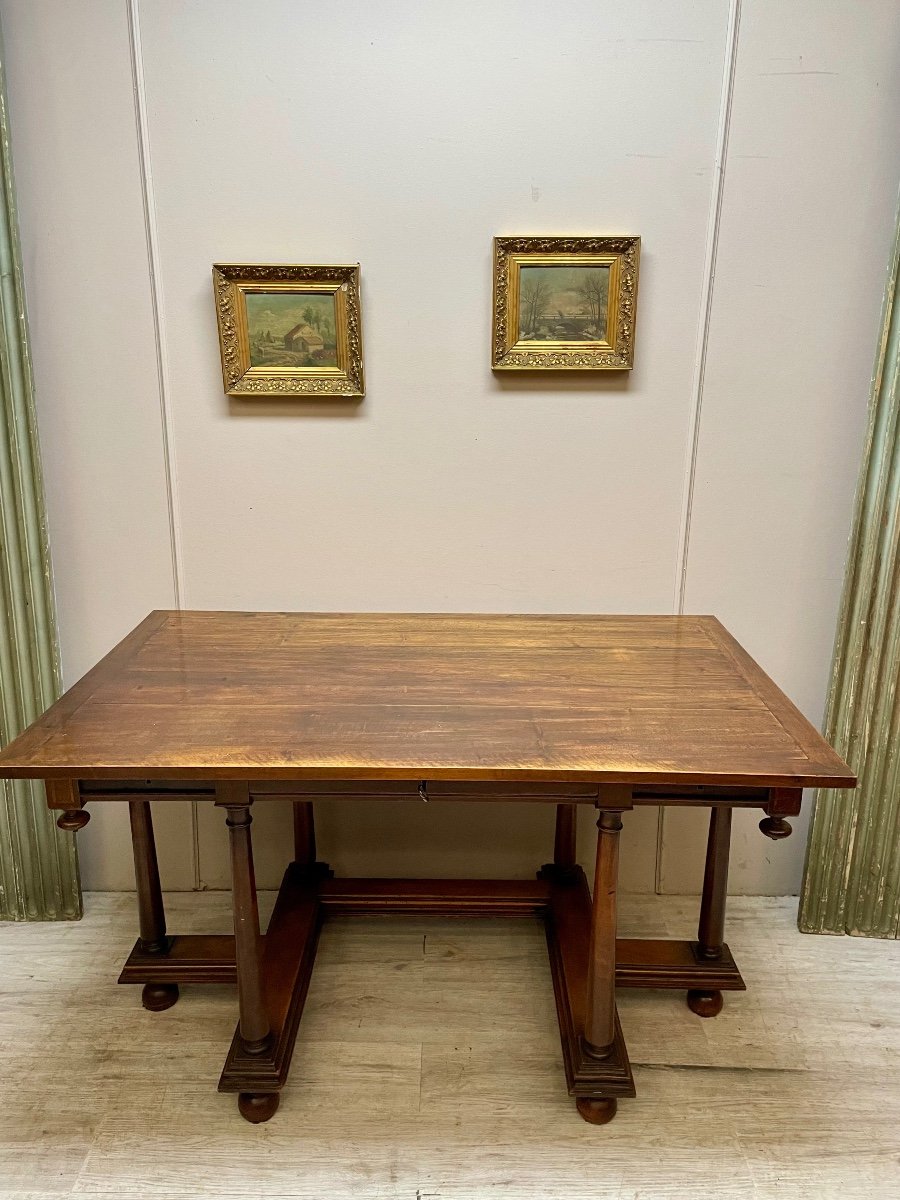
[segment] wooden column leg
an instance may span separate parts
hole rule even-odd
[[[615,978],[618,856],[619,834],[622,828],[620,811],[601,811],[598,820],[598,838],[588,959],[586,1000],[583,1048],[588,1058],[604,1060],[613,1054],[616,1030]],[[579,1114],[592,1123],[601,1124],[613,1119],[618,1103],[615,1098],[578,1097],[577,1104]]]
[[[576,822],[577,812],[577,806],[573,804],[562,804],[557,806],[554,845],[554,865],[565,871],[570,871],[576,866],[577,844]]]
[[[227,783],[218,785],[216,804],[226,808],[226,822],[230,836],[233,913],[241,1047],[244,1053],[252,1056],[264,1054],[271,1049],[270,1024],[265,1002],[261,969],[261,940],[250,828],[252,820],[248,785]],[[268,1120],[280,1104],[278,1092],[261,1093],[241,1092],[238,1098],[239,1112],[252,1123]]]
[[[149,800],[131,800],[129,807],[139,918],[139,949],[147,954],[167,955],[169,949],[151,813]],[[149,982],[144,985],[142,992],[142,1005],[150,1011],[162,1011],[175,1004],[179,996],[178,985],[169,983]]]
[[[702,897],[698,930],[699,953],[702,958],[709,961],[720,959],[723,953],[725,917],[732,817],[732,810],[728,807],[713,807],[710,811],[710,820]],[[721,1011],[723,1004],[722,992],[718,990],[694,990],[687,993],[687,1006],[700,1017],[713,1017]]]
[[[312,869],[315,864],[317,854],[314,821],[314,809],[311,801],[293,801],[294,848],[294,862],[306,869]]]
[[[250,829],[252,819],[248,803],[227,806],[226,824],[230,833],[233,909],[241,1037],[244,1051],[250,1054],[262,1053],[267,1048],[269,1040],[269,1024],[264,1001],[261,973],[261,941]]]
[[[314,805],[312,801],[294,800],[293,805],[294,837],[294,860],[303,870],[315,875],[319,879],[332,878],[333,874],[327,863],[317,861],[317,852],[314,817]]]
[[[544,865],[538,873],[538,878],[552,878],[560,882],[575,879],[577,863],[577,804],[558,804],[556,808],[553,862]]]

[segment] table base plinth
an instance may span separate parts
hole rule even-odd
[[[169,939],[170,947],[168,953],[148,953],[143,950],[139,939],[135,944],[119,975],[118,984],[236,984],[234,935],[175,935]]]
[[[218,1091],[237,1092],[250,1097],[280,1090],[286,1082],[300,1020],[313,969],[323,914],[316,892],[320,876],[293,863],[286,871],[264,940],[262,956],[262,972],[265,999],[271,1033],[268,1046],[260,1053],[247,1053],[237,1027],[219,1082]],[[241,1106],[242,1115],[249,1103],[246,1099]]]
[[[219,1091],[239,1093],[240,1113],[253,1122],[269,1119],[277,1107],[277,1094],[284,1086],[313,969],[320,927],[329,915],[534,916],[544,918],[569,1094],[577,1098],[579,1111],[588,1122],[604,1123],[614,1115],[616,1099],[636,1094],[619,1021],[609,1053],[600,1058],[584,1045],[587,956],[591,918],[591,900],[586,878],[580,868],[555,876],[545,873],[535,880],[442,880],[334,879],[322,864],[310,869],[294,863],[287,868],[263,943],[262,969],[271,1036],[263,1053],[247,1054],[237,1029],[219,1083]],[[711,996],[726,990],[744,990],[745,984],[726,945],[714,961],[703,957],[697,941],[621,938],[616,943],[616,985],[622,987],[681,989],[695,996]],[[150,985],[234,984],[237,978],[234,935],[171,935],[165,953],[148,953],[137,941],[119,977],[119,983]]]

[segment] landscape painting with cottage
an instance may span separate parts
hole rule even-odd
[[[251,367],[337,367],[336,342],[335,303],[333,293],[303,293],[245,292],[250,360]]]
[[[605,341],[606,337],[610,276],[610,268],[605,265],[563,266],[544,265],[524,266],[520,268],[519,293],[519,339],[530,341]]]

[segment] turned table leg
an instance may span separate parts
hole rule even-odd
[[[559,804],[556,809],[556,816],[554,846],[554,864],[560,871],[571,872],[576,864],[577,849],[576,830],[577,806],[573,804]]]
[[[560,804],[556,806],[553,862],[545,864],[538,873],[538,878],[554,879],[560,882],[569,881],[575,878],[577,862],[577,806],[573,804]]]
[[[617,811],[601,811],[598,820],[598,840],[592,906],[592,915],[588,959],[587,988],[583,1048],[589,1058],[600,1060],[609,1058],[613,1052],[616,1028],[615,977],[619,835],[622,828],[621,814]],[[615,1098],[579,1097],[575,1103],[583,1119],[601,1125],[613,1119],[618,1104]]]
[[[732,817],[731,807],[711,807],[704,878],[698,932],[700,955],[705,960],[714,961],[722,957],[723,949]],[[692,1011],[702,1017],[712,1017],[718,1014],[724,1005],[721,990],[695,990],[688,991],[687,1004]]]
[[[294,861],[306,869],[312,869],[315,864],[317,851],[315,833],[313,805],[311,801],[293,801],[294,854]]]
[[[226,822],[230,836],[233,912],[241,1046],[244,1053],[251,1056],[265,1054],[271,1047],[270,1024],[265,1002],[261,969],[261,940],[250,828],[252,820],[250,809],[251,802],[247,785],[218,784],[216,804],[226,808]],[[256,1123],[267,1120],[276,1112],[279,1102],[279,1092],[255,1093],[242,1091],[238,1098],[239,1112],[249,1121]]]
[[[166,937],[165,918],[153,829],[150,802],[145,800],[130,800],[129,807],[139,918],[139,947],[144,953],[164,956],[168,953],[169,943]],[[176,984],[149,982],[144,985],[142,992],[142,1005],[150,1011],[162,1011],[175,1004],[179,996],[179,990]]]
[[[294,800],[293,805],[294,861],[306,871],[313,873],[319,878],[333,878],[333,873],[325,862],[317,862],[317,850],[313,802],[306,800]]]

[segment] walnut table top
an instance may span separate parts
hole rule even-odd
[[[713,616],[616,616],[257,613],[159,610],[153,613],[0,755],[0,776],[87,779],[395,779],[548,781],[834,787],[854,784],[853,772]]]

